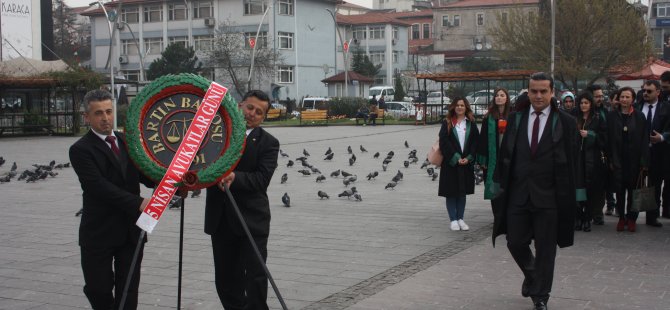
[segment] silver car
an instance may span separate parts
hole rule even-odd
[[[408,102],[391,101],[386,103],[385,115],[389,115],[396,119],[405,118],[413,118],[416,114],[416,110],[415,106]]]

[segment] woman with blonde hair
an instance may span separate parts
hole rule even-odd
[[[494,192],[493,172],[495,171],[498,149],[507,125],[507,118],[510,112],[510,99],[508,92],[505,88],[497,88],[494,93],[494,99],[489,108],[482,121],[481,134],[478,142],[477,161],[481,166],[484,172],[484,182],[485,186],[484,199],[489,200],[493,198]]]
[[[466,195],[474,194],[474,163],[479,133],[477,128],[472,110],[466,98],[457,97],[451,103],[439,133],[439,144],[444,160],[442,160],[438,195],[446,198],[446,205],[451,223],[450,230],[469,230],[469,226],[463,221],[466,199]]]

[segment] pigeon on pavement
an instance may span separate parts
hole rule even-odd
[[[284,194],[281,199],[284,206],[286,207],[290,207],[290,198],[287,193],[284,193]]]

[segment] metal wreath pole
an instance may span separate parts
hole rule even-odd
[[[233,208],[235,211],[243,229],[244,230],[255,253],[264,271],[267,276],[276,295],[281,305],[283,310],[288,310],[288,309],[281,295],[261,254],[240,211],[238,206],[233,196],[229,189],[228,185],[224,184],[225,191],[232,204]]]
[[[185,198],[181,198],[180,223],[180,228],[179,247],[178,270],[178,280],[177,303],[177,309],[181,309],[181,300],[182,278],[182,267],[183,249],[184,227],[184,218]]]

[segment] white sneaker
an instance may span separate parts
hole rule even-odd
[[[460,229],[465,231],[469,230],[469,227],[462,219],[457,221],[457,225],[461,228]],[[453,228],[453,223],[455,222],[452,222],[452,226]]]
[[[457,231],[461,229],[461,227],[459,225],[458,221],[451,221],[450,228],[453,231]]]

